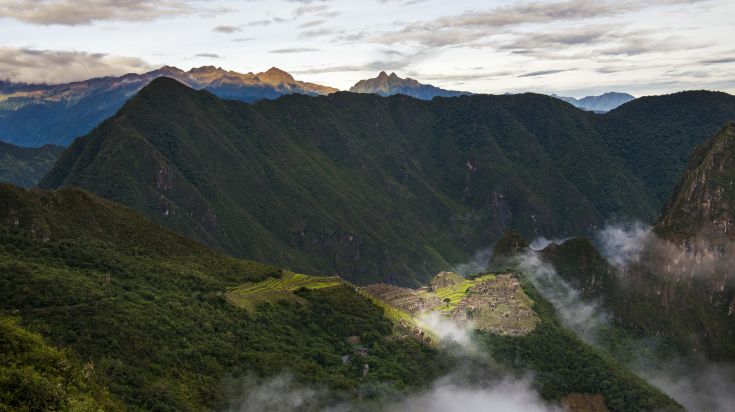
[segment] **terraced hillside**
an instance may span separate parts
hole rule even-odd
[[[282,276],[265,280],[258,282],[249,282],[236,287],[230,288],[225,294],[228,301],[237,306],[252,311],[256,310],[256,306],[261,303],[270,303],[282,301],[303,301],[303,299],[293,293],[297,290],[304,288],[313,290],[327,288],[346,284],[341,278],[335,276],[329,277],[304,275],[290,272],[285,272]]]

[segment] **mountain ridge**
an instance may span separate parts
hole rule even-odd
[[[659,207],[646,186],[656,181],[639,180],[607,146],[608,130],[598,115],[573,109],[559,100],[544,95],[474,96],[426,101],[399,95],[384,98],[362,94],[340,93],[319,97],[293,95],[249,105],[221,100],[206,92],[197,92],[172,80],[159,79],[129,102],[116,116],[102,124],[92,135],[76,140],[41,183],[41,187],[80,186],[141,211],[155,221],[228,253],[315,273],[339,273],[358,283],[382,282],[387,272],[400,283],[416,285],[429,274],[468,260],[476,251],[493,243],[506,228],[516,226],[527,236],[535,233],[586,234],[615,214],[653,217]],[[377,224],[390,215],[392,226]],[[625,203],[614,193],[625,193]],[[564,128],[560,121],[576,125]]]
[[[466,92],[442,89],[429,84],[423,84],[411,78],[400,78],[394,72],[389,75],[383,70],[375,78],[360,80],[348,90],[354,93],[368,93],[377,94],[381,96],[390,96],[396,94],[402,94],[424,100],[430,100],[436,97],[454,97],[473,94]]]
[[[0,140],[22,146],[38,146],[50,143],[64,146],[69,144],[73,139],[90,131],[105,119],[111,116],[131,97],[154,79],[160,77],[170,77],[195,89],[205,89],[223,98],[252,102],[261,99],[273,99],[285,94],[300,93],[312,95],[335,93],[335,88],[295,80],[291,75],[274,67],[262,73],[239,73],[212,66],[204,66],[186,71],[170,66],[164,66],[158,69],[141,74],[131,73],[120,76],[109,76],[56,85],[0,83]]]
[[[51,168],[63,151],[63,147],[51,145],[46,145],[36,148],[26,148],[13,145],[8,143],[0,142],[0,182],[12,183],[24,187],[30,187],[36,184]]]
[[[550,95],[567,102],[581,109],[591,111],[604,113],[615,109],[618,107],[635,99],[635,97],[627,93],[613,92],[607,92],[596,96],[588,96],[578,99],[573,97],[561,96],[554,94]]]

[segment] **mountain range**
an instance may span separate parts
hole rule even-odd
[[[310,95],[328,94],[338,90],[333,88],[295,80],[291,75],[275,67],[261,73],[239,73],[210,66],[196,68],[186,71],[167,66],[150,72],[139,74],[133,73],[118,77],[105,77],[58,85],[0,83],[0,140],[22,146],[33,147],[48,144],[67,146],[74,138],[88,133],[101,122],[115,113],[128,99],[153,80],[163,76],[173,78],[195,89],[205,89],[223,98],[251,102],[261,99],[272,99],[286,94],[299,93]]]
[[[394,72],[389,75],[382,70],[376,78],[361,80],[349,89],[350,92],[357,93],[365,93],[376,94],[382,96],[389,96],[397,94],[402,94],[424,100],[430,100],[436,97],[454,97],[472,94],[467,92],[448,90],[436,87],[432,85],[422,84],[415,80],[410,78],[400,78]]]
[[[141,211],[151,219],[214,248],[239,256],[311,273],[338,273],[357,283],[391,280],[412,286],[424,282],[428,274],[466,261],[477,251],[490,246],[507,228],[516,228],[526,235],[570,236],[590,234],[612,216],[632,216],[653,220],[669,193],[680,171],[689,148],[703,141],[735,114],[735,97],[709,92],[691,92],[638,100],[604,117],[578,110],[554,98],[541,95],[478,96],[422,101],[399,95],[388,98],[347,93],[318,97],[293,95],[252,105],[222,100],[204,90],[198,92],[172,79],[160,78],[153,82],[88,136],[75,140],[40,184],[44,188],[78,186]],[[638,167],[656,157],[656,168]]]
[[[735,361],[735,174],[735,97],[725,93],[693,91],[635,99],[606,113],[585,112],[555,97],[531,93],[428,98],[432,91],[378,95],[405,80],[382,73],[372,92],[348,93],[300,83],[280,70],[244,75],[209,67],[184,72],[170,67],[146,79],[137,77],[99,87],[81,83],[66,90],[4,83],[6,113],[28,110],[28,119],[43,117],[54,99],[86,113],[88,101],[117,110],[67,147],[45,146],[33,150],[0,143],[0,178],[30,186],[43,175],[33,190],[0,183],[0,410],[242,410],[257,405],[267,409],[421,410],[412,401],[457,393],[482,399],[495,388],[504,400],[520,396],[525,409],[537,405],[581,411],[679,410],[729,410],[730,401],[686,399],[685,378],[711,372],[707,363]],[[728,393],[735,377],[720,363],[711,384],[701,381],[699,399],[721,385]],[[674,382],[671,386],[643,371],[643,364]],[[670,362],[686,365],[684,375],[665,368]]]
[[[597,112],[607,112],[635,99],[635,97],[626,93],[609,92],[596,96],[588,96],[578,99],[571,97],[559,96],[554,94],[550,95],[567,102],[581,109]]]

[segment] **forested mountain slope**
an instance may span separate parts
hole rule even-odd
[[[654,195],[656,187],[669,178],[636,168],[635,160],[625,158],[625,143],[638,145],[642,156],[656,147],[637,141],[637,131],[656,129],[655,137],[675,128],[694,142],[716,119],[735,117],[735,97],[711,93],[716,109],[712,115],[692,118],[686,128],[674,117],[685,110],[705,110],[683,98],[661,97],[678,102],[671,119],[657,112],[649,119],[635,113],[636,129],[622,112],[603,116],[581,111],[555,98],[532,94],[501,96],[466,96],[422,101],[398,95],[389,98],[346,93],[315,97],[293,95],[249,105],[221,100],[205,92],[198,92],[163,77],[149,84],[118,113],[87,136],[76,140],[40,184],[44,187],[79,186],[143,212],[155,221],[230,254],[311,272],[340,273],[358,283],[392,278],[404,284],[418,284],[434,272],[465,261],[477,250],[492,244],[506,228],[517,227],[525,236],[589,234],[610,216],[632,216],[652,220],[663,202]],[[678,150],[666,144],[662,170],[679,163]],[[696,92],[691,96],[706,100],[706,96]],[[646,100],[659,107],[658,99]]]

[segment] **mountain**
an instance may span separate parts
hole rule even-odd
[[[415,80],[410,78],[400,78],[395,73],[387,74],[382,70],[376,78],[358,81],[349,91],[355,93],[364,93],[377,94],[381,96],[389,96],[397,94],[402,94],[424,100],[430,100],[437,96],[442,97],[453,97],[465,95],[469,95],[472,93],[442,89],[431,85],[422,84]]]
[[[659,219],[650,232],[639,238],[625,238],[624,246],[629,255],[624,265],[611,265],[587,239],[574,239],[558,244],[552,244],[539,253],[555,268],[559,275],[580,290],[586,299],[602,301],[606,309],[623,324],[646,336],[666,339],[683,353],[708,355],[711,359],[735,361],[735,277],[732,272],[735,253],[735,236],[732,232],[732,225],[735,220],[735,190],[733,174],[735,163],[735,124],[729,123],[714,136],[693,150],[688,164]],[[503,239],[517,239],[517,234],[509,233]]]
[[[622,105],[635,99],[635,97],[626,93],[608,92],[598,96],[589,96],[579,99],[572,97],[559,96],[554,94],[550,95],[567,102],[581,109],[596,112],[607,112],[613,110]]]
[[[659,235],[673,237],[701,237],[714,241],[735,241],[735,123],[728,123],[716,135],[693,150],[689,158],[689,162],[665,208],[656,228]]]
[[[205,89],[223,98],[252,102],[261,99],[273,99],[285,94],[298,93],[310,95],[330,94],[338,90],[333,88],[295,80],[291,75],[274,67],[265,72],[244,74],[209,66],[194,68],[186,72],[177,68],[167,66],[160,69],[140,74],[128,74],[118,77],[105,77],[58,85],[37,84],[16,84],[8,82],[0,82],[0,140],[22,146],[33,147],[51,143],[66,147],[74,138],[88,133],[101,122],[115,113],[125,101],[154,79],[160,77],[171,77],[196,89]]]
[[[283,399],[297,403],[301,410],[321,410],[338,405],[356,405],[355,410],[393,410],[383,405],[416,390],[433,391],[431,384],[455,369],[470,371],[474,390],[497,384],[498,377],[533,372],[542,398],[550,402],[578,402],[581,397],[612,411],[665,409],[680,410],[675,403],[600,352],[582,342],[561,326],[550,306],[530,284],[509,274],[487,275],[474,280],[440,275],[450,280],[468,283],[497,282],[499,287],[512,287],[521,307],[536,319],[531,330],[512,335],[477,332],[473,340],[496,359],[450,353],[444,347],[404,332],[404,320],[395,318],[395,309],[338,278],[301,275],[254,262],[244,261],[221,255],[150,222],[136,212],[74,187],[55,191],[26,190],[10,185],[0,185],[0,332],[0,406],[16,409],[31,405],[39,409],[110,410],[221,410],[264,405],[269,410],[279,410]],[[508,299],[502,292],[494,298]]]
[[[11,183],[25,187],[30,187],[36,184],[40,178],[44,176],[49,170],[63,151],[62,147],[50,145],[46,145],[38,148],[24,148],[1,142],[0,143],[0,182]]]
[[[87,410],[96,404],[110,411],[120,401],[127,410],[225,410],[242,397],[247,382],[288,374],[298,382],[334,392],[336,400],[357,398],[358,386],[407,389],[428,384],[449,368],[446,356],[414,339],[391,339],[392,324],[377,307],[347,284],[311,276],[311,284],[304,282],[305,275],[295,275],[270,266],[223,256],[158,226],[129,209],[74,188],[53,191],[25,190],[9,185],[0,185],[0,350],[0,405],[38,405],[38,410],[57,409]],[[353,353],[352,340],[357,340],[369,353],[370,372],[365,376],[362,363],[343,361],[343,356]],[[272,287],[246,307],[240,304],[249,297],[240,292],[257,283]],[[274,284],[298,277],[292,292],[275,293]]]
[[[403,285],[423,284],[429,274],[468,261],[475,252],[493,243],[507,228],[516,227],[524,236],[590,234],[609,217],[617,215],[654,217],[660,205],[647,185],[606,144],[609,123],[599,121],[599,116],[574,109],[556,99],[540,95],[482,96],[424,101],[398,96],[387,98],[342,92],[322,97],[292,95],[251,105],[221,100],[206,92],[198,92],[169,79],[158,79],[129,101],[117,114],[68,148],[40,185],[46,188],[78,186],[141,211],[156,222],[227,253],[312,273],[338,273],[359,284],[393,279]],[[721,109],[726,117],[735,116],[732,96]],[[643,123],[642,127],[666,129],[670,124],[662,120],[660,124]],[[695,120],[692,127],[709,129]]]

